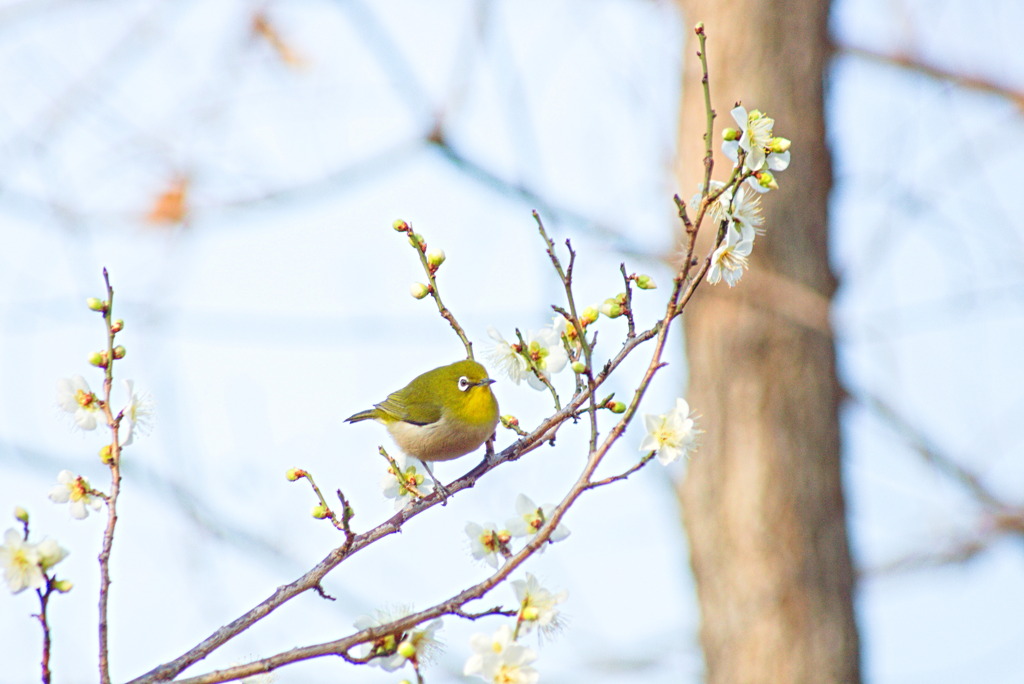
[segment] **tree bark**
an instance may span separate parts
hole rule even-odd
[[[859,646],[852,601],[854,578],[848,545],[841,477],[838,414],[839,393],[827,307],[835,285],[827,260],[827,204],[832,175],[824,127],[823,84],[830,50],[827,35],[828,2],[820,0],[679,0],[689,26],[701,20],[707,26],[712,98],[717,113],[714,149],[720,150],[720,129],[735,125],[728,113],[738,99],[776,119],[775,133],[792,139],[792,167],[776,176],[781,188],[762,198],[767,234],[757,238],[749,270],[735,289],[704,284],[684,314],[690,381],[687,395],[706,432],[679,488],[702,615],[701,636],[709,684],[812,684],[860,682]],[[680,124],[678,185],[683,196],[694,194],[702,177],[704,114],[696,40],[691,31],[687,49]],[[715,177],[725,178],[731,162],[717,154]],[[706,254],[715,229],[704,226],[701,255]]]

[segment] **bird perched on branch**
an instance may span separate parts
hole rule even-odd
[[[399,448],[408,455],[421,461],[433,480],[438,484],[427,463],[454,459],[474,451],[493,435],[499,418],[498,403],[490,387],[493,381],[483,366],[474,360],[463,360],[425,372],[372,408],[356,413],[345,420],[350,423],[371,419],[383,424]]]

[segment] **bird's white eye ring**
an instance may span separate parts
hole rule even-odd
[[[468,378],[463,376],[458,379],[458,387],[461,391],[465,392],[472,386]]]

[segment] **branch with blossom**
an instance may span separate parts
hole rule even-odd
[[[634,329],[630,284],[649,290],[654,282],[647,276],[629,276],[623,264],[626,291],[608,298],[600,306],[578,307],[571,282],[577,256],[568,241],[568,267],[564,267],[539,216],[535,217],[548,254],[565,290],[567,300],[550,327],[521,334],[511,343],[495,331],[488,332],[495,343],[487,355],[492,363],[516,383],[526,380],[532,387],[552,391],[556,412],[529,431],[521,429],[515,416],[502,416],[502,424],[515,429],[519,440],[485,460],[464,476],[445,486],[451,496],[472,486],[491,470],[524,456],[553,438],[562,425],[586,412],[590,415],[591,439],[588,459],[576,482],[557,505],[532,509],[540,514],[532,519],[533,535],[521,549],[514,551],[512,526],[467,524],[473,554],[496,569],[488,578],[431,607],[360,631],[343,639],[291,650],[240,667],[183,680],[194,684],[223,681],[260,672],[303,659],[332,653],[357,662],[350,650],[361,644],[374,643],[378,657],[395,657],[386,645],[401,643],[401,636],[446,615],[464,615],[466,603],[483,598],[534,554],[564,534],[563,516],[583,492],[622,480],[654,459],[666,463],[693,452],[698,432],[688,406],[682,400],[671,412],[646,418],[649,434],[640,448],[646,453],[634,467],[620,475],[602,478],[594,476],[611,446],[617,441],[634,418],[655,374],[664,364],[662,356],[668,330],[713,266],[718,279],[735,286],[747,265],[744,251],[753,245],[747,233],[762,227],[756,199],[740,185],[757,178],[760,189],[770,189],[767,164],[782,142],[774,139],[762,146],[772,122],[758,112],[734,141],[727,131],[726,144],[737,142],[736,164],[728,181],[712,184],[710,154],[706,163],[709,177],[695,203],[696,219],[690,220],[684,202],[676,198],[688,243],[662,318],[644,330]],[[439,495],[412,497],[395,516],[335,550],[303,577],[281,588],[253,610],[217,632],[185,654],[134,681],[138,682],[167,681],[291,598],[312,587],[348,557],[382,538],[400,530],[405,522],[441,502]],[[597,401],[597,391],[637,347],[654,341],[649,364],[629,402]],[[596,334],[591,332],[600,315],[614,319],[627,314],[629,328],[623,345],[598,371],[593,360]],[[466,670],[492,680],[509,674],[508,668],[529,668],[534,655],[514,648],[512,642],[500,635],[490,640],[510,655],[507,662],[476,660]],[[709,212],[720,234],[712,251],[704,257],[696,273],[691,273],[696,235]],[[562,407],[552,376],[569,365],[578,379],[573,396]],[[433,294],[440,310],[444,309],[437,294],[437,262],[428,272],[430,283],[412,291],[418,299]],[[618,420],[602,435],[597,414],[602,407],[610,408]],[[425,240],[404,221],[396,221],[396,228],[416,238],[414,246],[425,246]],[[705,137],[710,141],[714,116],[708,95],[708,130]],[[703,27],[698,27],[702,56],[704,49]],[[729,230],[737,232],[744,240],[729,239]],[[468,352],[472,347],[457,328]],[[526,673],[522,681],[531,681],[534,675]]]
[[[0,549],[0,566],[3,570],[4,580],[13,595],[28,589],[33,589],[39,601],[39,612],[33,616],[40,622],[43,634],[41,662],[41,681],[46,684],[51,681],[50,661],[52,646],[52,638],[48,615],[49,599],[56,593],[67,593],[74,586],[69,580],[57,578],[53,570],[69,553],[53,539],[46,538],[36,543],[29,542],[30,516],[25,508],[17,507],[13,514],[22,527],[22,533],[13,528],[5,531]]]
[[[516,335],[510,342],[493,328],[488,333],[494,343],[486,354],[493,366],[512,380],[551,394],[554,412],[529,429],[513,416],[501,416],[501,423],[515,433],[516,441],[496,453],[490,441],[483,461],[449,485],[428,482],[416,468],[381,452],[389,464],[381,486],[399,509],[390,518],[360,533],[352,528],[352,508],[338,489],[341,515],[334,512],[306,469],[290,469],[287,480],[307,480],[317,500],[312,517],[328,520],[345,536],[319,563],[177,657],[134,679],[133,684],[173,681],[191,684],[211,684],[264,674],[291,663],[332,654],[352,664],[379,666],[390,672],[411,666],[417,681],[424,681],[423,667],[435,653],[444,618],[505,620],[496,631],[474,635],[464,673],[492,681],[537,682],[536,651],[521,641],[533,632],[550,637],[562,623],[557,607],[567,600],[567,592],[545,589],[531,573],[517,574],[531,557],[570,535],[563,518],[584,493],[622,482],[655,460],[665,465],[693,454],[700,431],[688,404],[681,398],[669,412],[644,417],[647,434],[638,448],[643,454],[632,467],[613,475],[601,472],[606,456],[637,417],[653,379],[666,364],[664,355],[669,333],[702,281],[737,286],[748,263],[755,235],[764,227],[759,208],[760,195],[778,186],[774,176],[789,163],[788,141],[774,135],[774,121],[757,110],[732,109],[738,129],[726,129],[724,149],[734,163],[727,181],[712,180],[711,144],[715,114],[711,104],[703,25],[697,25],[707,113],[705,180],[689,205],[674,197],[684,233],[683,255],[660,316],[644,324],[634,311],[634,300],[657,288],[652,278],[620,266],[622,284],[599,304],[580,306],[572,279],[579,263],[571,241],[564,240],[564,257],[536,211],[533,215],[543,246],[564,292],[564,300],[552,306],[552,322],[538,331],[507,325]],[[401,531],[406,522],[476,484],[479,479],[553,441],[561,427],[581,421],[585,414],[589,435],[586,458],[574,480],[556,503],[537,505],[525,493],[517,498],[504,525],[466,523],[472,556],[491,567],[485,578],[426,608],[382,611],[355,622],[355,632],[339,639],[293,648],[250,662],[185,678],[181,674],[300,594],[310,590],[322,592],[321,582],[343,562],[384,538]],[[90,359],[104,371],[103,393],[97,397],[81,377],[62,382],[59,401],[81,429],[95,429],[102,420],[111,429],[112,440],[100,453],[112,476],[109,494],[95,491],[85,478],[64,470],[50,494],[54,501],[69,504],[72,517],[81,518],[105,503],[109,516],[100,556],[100,680],[109,682],[106,605],[110,588],[109,561],[114,536],[122,452],[147,409],[128,384],[129,404],[116,414],[110,409],[114,361],[124,356],[124,348],[114,342],[124,323],[110,320],[114,293],[105,274],[107,298],[90,302],[90,308],[102,313],[107,327],[107,348]],[[392,227],[406,236],[418,255],[428,282],[414,284],[409,293],[419,300],[430,296],[472,359],[473,344],[439,295],[438,274],[447,257],[441,249],[428,249],[426,239],[402,219]],[[628,400],[617,400],[602,387],[641,346],[648,352],[647,363]],[[627,322],[621,345],[604,359],[597,356],[598,328],[622,316]],[[507,582],[513,588],[517,607],[474,611],[468,606]],[[695,258],[696,236],[707,218],[717,236],[706,256]],[[572,393],[559,394],[560,372],[572,369]]]
[[[109,494],[94,488],[86,477],[65,469],[57,473],[57,482],[49,491],[48,498],[56,504],[67,504],[70,516],[77,520],[86,519],[91,511],[107,508],[107,523],[102,537],[99,564],[100,577],[98,631],[99,643],[99,682],[109,684],[109,635],[108,608],[111,582],[110,563],[117,521],[117,504],[121,483],[121,450],[133,444],[136,437],[148,431],[153,405],[146,396],[137,392],[132,380],[124,380],[125,403],[121,409],[113,411],[114,363],[124,358],[127,352],[124,346],[116,343],[116,337],[125,327],[124,321],[112,317],[114,294],[107,270],[103,269],[106,297],[88,299],[86,304],[89,309],[102,315],[105,329],[105,347],[89,355],[88,363],[103,371],[103,390],[97,395],[81,374],[59,380],[57,384],[57,405],[71,416],[75,427],[84,431],[94,431],[103,424],[110,430],[110,441],[99,449],[99,460],[108,468],[111,480]],[[20,507],[15,514],[25,530],[20,541],[15,530],[8,530],[0,547],[0,562],[4,567],[5,580],[13,594],[28,588],[36,589],[41,604],[40,613],[36,615],[43,627],[42,682],[49,682],[50,675],[48,666],[52,645],[47,615],[48,602],[53,592],[71,591],[72,582],[57,579],[49,570],[68,553],[48,538],[35,545],[28,542],[28,513]]]

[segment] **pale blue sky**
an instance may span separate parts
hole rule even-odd
[[[359,530],[385,519],[392,507],[378,493],[384,430],[340,422],[426,369],[458,358],[462,348],[429,303],[408,297],[420,266],[390,223],[404,217],[449,257],[441,272],[445,298],[480,348],[491,325],[505,332],[545,325],[561,291],[541,247],[529,209],[540,208],[556,241],[571,238],[578,251],[579,300],[592,304],[620,290],[619,260],[665,284],[670,275],[651,258],[673,248],[673,218],[671,169],[683,22],[665,1],[509,2],[270,3],[268,16],[305,63],[292,70],[250,32],[252,3],[125,2],[8,4],[0,10],[0,230],[6,238],[0,261],[0,516],[17,503],[31,509],[34,534],[54,536],[73,553],[60,568],[77,586],[53,604],[56,682],[94,681],[96,567],[101,520],[74,521],[45,494],[65,466],[103,483],[98,435],[73,432],[53,402],[56,378],[79,373],[100,384],[83,360],[103,343],[100,322],[82,302],[101,293],[101,267],[110,269],[129,354],[119,371],[157,399],[157,426],[129,452],[114,566],[113,672],[122,681],[174,656],[305,571],[340,540],[330,527],[310,519],[311,494],[283,478],[288,467],[308,467],[325,490],[340,487],[354,500]],[[833,262],[842,282],[834,315],[844,380],[853,391],[882,395],[945,452],[977,470],[988,485],[1012,502],[1024,486],[1020,439],[1010,427],[1021,408],[1019,349],[1024,235],[1011,190],[1022,137],[1020,112],[1004,100],[841,53],[830,74],[829,120],[836,161]],[[581,501],[566,520],[573,534],[527,567],[551,587],[570,589],[565,633],[539,649],[543,682],[700,682],[698,619],[679,516],[666,472],[658,466]],[[386,604],[429,605],[488,573],[469,557],[465,521],[505,520],[519,491],[545,503],[557,500],[582,463],[581,432],[564,431],[558,443],[502,470],[333,573],[325,586],[338,602],[302,596],[190,673],[347,634],[355,617]],[[1018,683],[1023,600],[1020,547],[1008,539],[967,564],[864,581],[858,601],[867,681],[879,684]],[[924,464],[878,417],[852,401],[844,413],[851,528],[857,560],[867,568],[976,534],[985,516],[959,487]],[[839,44],[910,53],[947,69],[962,69],[1021,90],[1024,68],[1010,29],[1024,19],[1014,3],[844,1],[835,5],[833,31]],[[39,640],[32,596],[0,596],[0,655],[11,683],[35,681]],[[148,226],[141,219],[175,173],[191,176],[193,210],[186,228]],[[442,107],[452,144],[478,165],[533,194],[524,200],[419,142]],[[396,682],[397,676],[320,661],[280,671],[277,682]],[[446,651],[427,681],[458,681],[471,632],[497,628],[445,620]],[[504,380],[495,386],[502,408],[529,424],[547,411],[545,396]],[[686,376],[679,336],[646,411],[668,410]],[[610,471],[633,463],[641,434],[634,426],[611,455]],[[641,319],[654,320],[666,290],[638,294]],[[622,321],[602,321],[604,353],[618,346]],[[438,468],[450,480],[476,464],[473,456]],[[627,393],[645,352],[616,388]]]

